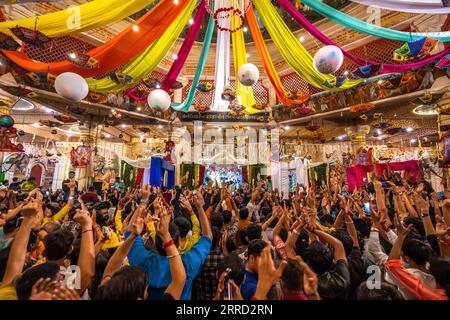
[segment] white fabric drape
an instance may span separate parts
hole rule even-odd
[[[230,72],[230,32],[217,30],[216,57],[215,80],[215,90],[214,97],[211,108],[212,111],[217,111],[224,112],[228,110],[229,102],[222,99],[221,96],[226,85],[229,84]],[[214,11],[221,8],[230,6],[230,0],[219,0],[215,2]],[[224,27],[229,27],[230,19],[226,21],[222,20],[220,24]]]
[[[450,7],[444,7],[442,0],[382,0],[351,0],[354,2],[368,6],[378,8],[405,12],[416,13],[441,14],[446,14],[450,13]]]
[[[129,159],[125,157],[119,157],[121,158],[119,159],[124,161],[131,166],[138,168],[150,168],[150,159],[143,159],[135,160]]]

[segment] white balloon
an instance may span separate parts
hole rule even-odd
[[[167,110],[170,107],[171,103],[171,99],[169,95],[165,90],[160,89],[156,89],[152,91],[149,93],[147,101],[149,106],[155,111],[158,112],[163,112]]]
[[[75,73],[69,72],[58,75],[55,81],[55,89],[58,94],[67,99],[75,101],[81,101],[87,96],[89,92],[89,88],[87,83],[85,79],[79,75]]]
[[[341,49],[336,46],[329,45],[322,48],[315,54],[313,64],[316,71],[322,74],[330,74],[336,72],[342,66],[344,59],[343,53],[342,53]]]
[[[259,70],[254,64],[248,63],[241,66],[238,71],[238,78],[241,83],[245,86],[251,86],[258,81],[259,77]]]

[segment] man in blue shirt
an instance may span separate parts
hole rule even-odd
[[[158,252],[147,250],[140,235],[134,243],[128,254],[129,265],[141,267],[147,274],[149,299],[162,299],[165,290],[172,280],[170,272],[169,263],[170,257],[165,256],[164,245],[158,234],[155,239],[157,250]],[[202,236],[189,252],[183,253],[181,256],[186,272],[186,283],[182,294],[180,300],[191,300],[192,285],[195,278],[199,273],[211,249],[212,241],[212,231],[207,217],[203,209],[204,201],[200,191],[194,197],[194,203],[197,209],[202,232]],[[177,247],[178,245],[179,231],[177,226],[172,222],[169,227],[169,232]],[[130,233],[124,233],[127,239]],[[143,198],[143,203],[147,200]]]
[[[248,246],[248,258],[245,269],[245,276],[244,281],[241,286],[241,293],[244,300],[251,300],[254,295],[256,291],[258,279],[258,264],[257,260],[260,256],[262,251],[268,245],[264,240],[256,239],[250,242]]]

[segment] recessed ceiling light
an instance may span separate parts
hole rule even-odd
[[[194,19],[192,18],[189,19],[189,24],[192,25],[194,24]]]
[[[122,128],[126,128],[126,124],[122,124],[121,126]]]
[[[106,133],[105,136],[106,138],[110,138],[112,136],[110,134]]]
[[[73,60],[74,60],[78,57],[77,56],[75,52],[71,52],[70,54],[69,52],[69,58]]]
[[[31,125],[35,128],[39,128],[40,126],[41,125],[37,122],[36,122]]]
[[[350,71],[346,70],[342,73],[346,76],[350,73],[348,72]]]
[[[139,26],[137,25],[133,25],[132,29],[134,32],[138,32],[139,30]]]
[[[299,39],[300,42],[304,42],[305,41],[305,37],[304,36],[300,36]]]
[[[414,131],[414,129],[410,127],[406,128],[406,131],[409,133],[413,131]]]
[[[162,125],[158,125],[158,128],[161,129],[164,127]]]
[[[245,33],[248,32],[248,28],[246,27],[244,27],[243,30]]]

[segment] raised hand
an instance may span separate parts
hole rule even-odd
[[[130,232],[137,237],[138,236],[143,233],[142,232],[144,227],[144,219],[141,217],[137,217],[137,219],[132,223],[128,226],[128,231]]]
[[[171,214],[164,208],[163,208],[160,213],[159,217],[159,221],[157,225],[156,232],[163,240],[164,241],[166,241],[171,238],[169,231],[169,226],[171,218]]]
[[[67,287],[63,285],[54,289],[53,294],[53,300],[81,300],[80,296],[79,295],[76,290],[68,288]]]
[[[188,199],[184,197],[181,197],[180,200],[181,206],[191,213],[193,213],[194,212],[192,207]]]
[[[300,256],[296,256],[296,258],[295,259],[303,270],[303,290],[305,294],[306,295],[311,298],[315,298],[320,299],[320,297],[318,293],[318,278],[316,273],[304,262]]]
[[[277,270],[275,267],[274,262],[272,258],[270,245],[267,245],[262,251],[260,257],[257,258],[258,274],[258,281],[257,288],[255,294],[255,299],[262,300],[266,299],[267,294],[272,286],[281,276],[283,271],[287,264],[287,262],[283,260]]]
[[[411,224],[409,225],[405,228],[403,224],[404,223],[401,223],[397,215],[396,217],[395,215],[394,220],[397,231],[398,236],[401,237],[405,238],[407,236],[411,229],[413,225]]]
[[[203,207],[205,202],[204,203],[204,199],[199,189],[196,194],[194,196],[194,203],[199,209],[199,207]]]
[[[85,210],[77,210],[77,211],[73,219],[74,221],[79,223],[81,226],[83,230],[89,229],[92,228],[92,219],[89,215],[89,212]]]
[[[54,289],[57,284],[56,281],[53,280],[49,278],[45,279],[44,278],[40,278],[33,286],[29,300],[52,300],[53,295],[52,293]]]

